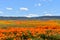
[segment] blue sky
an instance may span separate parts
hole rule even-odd
[[[42,16],[60,16],[60,0],[0,0],[0,16],[25,16],[29,17]]]

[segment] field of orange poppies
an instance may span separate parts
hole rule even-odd
[[[60,40],[60,20],[0,20],[0,40]]]

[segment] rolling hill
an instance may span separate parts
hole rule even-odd
[[[42,20],[47,19],[60,19],[60,16],[45,16],[33,17],[8,17],[0,16],[0,20],[37,20],[35,19],[40,20],[41,20],[44,19]]]

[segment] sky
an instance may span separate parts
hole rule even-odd
[[[0,16],[22,16],[31,17],[44,16],[60,16],[60,0],[0,0]]]

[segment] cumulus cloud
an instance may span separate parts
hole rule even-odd
[[[45,14],[45,16],[52,16],[52,14],[47,14],[49,13]]]
[[[34,5],[36,6],[41,6],[41,3],[37,3],[37,4]]]
[[[22,7],[19,9],[22,11],[28,11],[28,8]]]
[[[34,14],[27,14],[29,15],[25,15],[25,17],[38,17],[40,15]]]
[[[9,10],[13,10],[13,8],[9,7],[5,9]]]
[[[0,11],[0,13],[3,13],[3,11]]]

